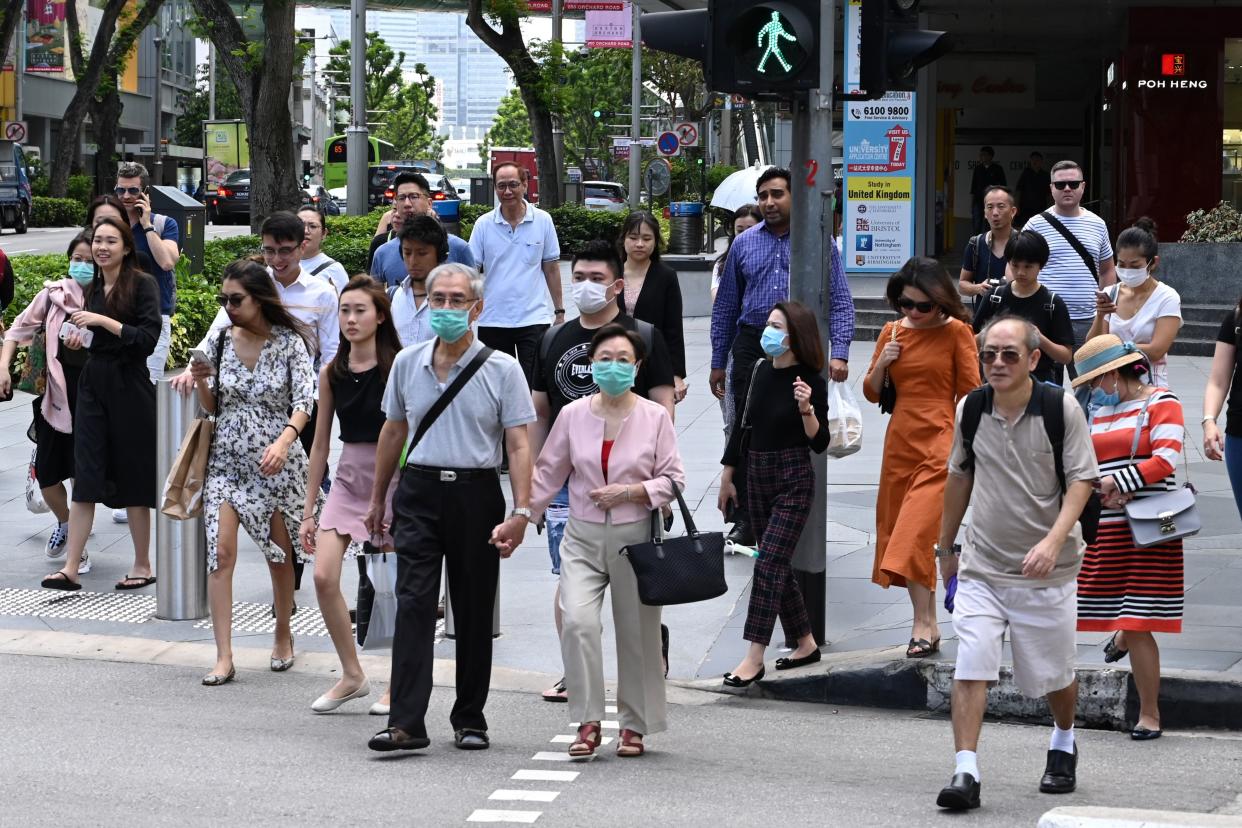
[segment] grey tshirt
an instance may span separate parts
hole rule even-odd
[[[525,376],[516,360],[510,355],[494,352],[464,386],[426,433],[407,459],[409,463],[426,466],[456,468],[497,468],[501,462],[501,443],[506,429],[535,421],[535,412]],[[483,347],[477,337],[450,371],[446,383],[440,383],[432,363],[434,348],[441,341],[436,338],[404,348],[394,361],[384,394],[383,409],[389,420],[406,420],[411,438],[422,418],[440,395]]]
[[[967,529],[959,569],[960,578],[981,580],[996,588],[1015,587],[1039,588],[1061,585],[1077,578],[1085,545],[1076,521],[1050,574],[1042,580],[1022,576],[1022,563],[1029,550],[1046,536],[1059,516],[1062,498],[1050,442],[1043,423],[1041,395],[1035,392],[1025,410],[1013,424],[995,412],[984,411],[974,438],[975,459],[970,523]],[[1065,425],[1063,463],[1067,483],[1096,480],[1100,473],[1085,417],[1072,394],[1062,395]],[[971,476],[962,464],[967,460],[960,429],[964,398],[958,405],[948,472],[957,476]]]

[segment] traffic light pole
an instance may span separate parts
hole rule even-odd
[[[369,156],[366,102],[366,0],[351,0],[351,28],[350,69],[351,103],[350,124],[346,129],[347,171],[347,214],[352,215],[365,215],[368,211],[368,160]]]
[[[631,129],[628,164],[628,176],[629,204],[632,209],[638,209],[640,205],[641,177],[641,147],[639,143],[641,136],[641,95],[642,91],[641,78],[641,9],[637,1],[630,3],[632,10],[632,62],[631,97]]]
[[[835,190],[831,159],[833,116],[833,89],[835,26],[835,0],[821,0],[818,37],[820,48],[819,86],[794,102],[793,113],[791,181],[792,211],[790,238],[790,298],[807,305],[818,318],[825,355],[831,355],[828,324],[830,301],[830,247],[833,243],[832,199]],[[826,644],[826,502],[827,470],[825,454],[811,453],[816,480],[815,495],[810,516],[803,530],[795,557],[799,562],[812,561],[811,571],[795,569],[795,574],[810,616],[813,635],[820,646]],[[828,366],[823,371],[826,380]]]

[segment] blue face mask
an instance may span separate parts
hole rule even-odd
[[[761,347],[766,354],[774,358],[779,357],[790,349],[786,343],[787,333],[769,325],[765,328],[761,337]]]
[[[442,309],[432,308],[430,312],[429,324],[432,330],[439,338],[448,343],[453,343],[459,340],[469,329],[469,310],[457,310],[449,308]]]
[[[636,365],[612,360],[600,360],[592,363],[591,368],[593,380],[603,393],[609,396],[621,396],[634,385],[636,374]]]
[[[68,274],[74,281],[80,285],[85,286],[91,283],[94,278],[94,267],[93,263],[87,262],[70,262],[68,269]]]
[[[1101,387],[1096,387],[1091,390],[1090,400],[1090,404],[1095,407],[1112,407],[1120,404],[1120,393],[1116,390],[1110,393],[1105,391]]]

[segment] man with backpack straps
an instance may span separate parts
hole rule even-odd
[[[1002,184],[993,184],[986,189],[982,197],[983,215],[991,229],[971,237],[964,250],[962,266],[959,277],[959,290],[962,295],[972,297],[972,310],[977,315],[984,300],[987,296],[1005,283],[1007,258],[1005,251],[1013,230],[1013,222],[1017,210],[1012,192]]]
[[[1067,793],[1075,790],[1078,755],[1073,729],[1077,692],[1076,675],[1077,577],[1085,547],[1080,524],[1100,473],[1085,418],[1074,398],[1057,387],[1034,381],[1030,374],[1039,360],[1039,332],[1026,320],[1011,317],[994,320],[982,333],[981,357],[989,385],[970,393],[959,403],[939,540],[935,549],[944,581],[957,577],[953,626],[959,638],[952,699],[956,760],[952,781],[938,794],[937,805],[954,810],[980,806],[980,775],[977,751],[989,684],[998,680],[1006,628],[1012,645],[1014,683],[1027,697],[1046,696],[1055,724],[1039,789],[1047,793]],[[959,560],[952,546],[969,505],[974,506]]]

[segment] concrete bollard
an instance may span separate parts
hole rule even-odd
[[[163,620],[195,620],[208,616],[207,601],[206,542],[204,525],[201,518],[178,521],[164,515],[156,509],[156,569],[158,578],[156,585],[156,617]],[[185,434],[198,412],[195,395],[184,397],[172,388],[168,378],[157,382],[157,452],[156,475],[157,504],[161,502],[164,485]]]

